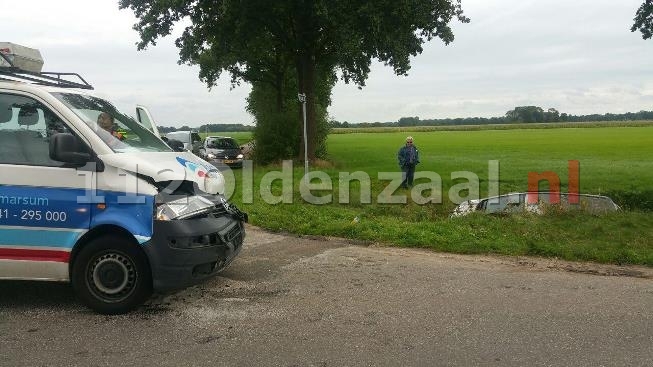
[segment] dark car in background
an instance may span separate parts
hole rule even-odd
[[[241,148],[238,144],[236,140],[230,137],[220,136],[210,136],[206,137],[202,146],[199,151],[199,156],[208,161],[217,165],[226,165],[230,167],[242,167],[243,159],[243,153]]]

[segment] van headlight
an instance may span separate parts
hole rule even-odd
[[[237,157],[237,159],[243,159],[244,155],[243,157],[243,154],[238,154]]]
[[[185,219],[209,210],[215,206],[213,202],[201,196],[191,196],[167,202],[157,204],[156,209],[156,220],[166,220]]]

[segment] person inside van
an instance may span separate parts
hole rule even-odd
[[[106,112],[103,112],[99,114],[97,122],[99,126],[108,132],[117,139],[122,140],[124,139],[124,136],[119,132],[115,130],[114,119],[112,115]]]

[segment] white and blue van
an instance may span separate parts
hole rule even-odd
[[[152,292],[176,289],[194,284],[223,270],[239,252],[243,244],[246,215],[224,199],[224,178],[215,167],[188,152],[174,152],[160,137],[146,110],[139,106],[136,119],[126,115],[109,102],[92,94],[92,86],[77,74],[63,73],[45,73],[21,69],[16,61],[21,55],[8,55],[8,49],[0,49],[0,56],[6,66],[0,66],[0,279],[40,280],[70,282],[80,299],[97,312],[108,314],[124,313],[138,306],[148,299]]]

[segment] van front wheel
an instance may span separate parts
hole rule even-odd
[[[72,269],[72,284],[78,296],[87,306],[102,314],[119,314],[127,312],[137,307],[149,298],[152,292],[152,283],[150,270],[144,255],[138,248],[136,244],[122,237],[114,236],[105,236],[93,240],[84,247],[77,256]]]

